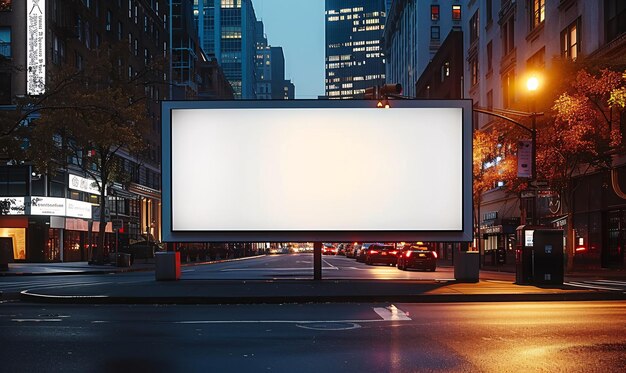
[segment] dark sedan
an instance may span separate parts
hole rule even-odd
[[[406,270],[410,268],[421,269],[433,271],[436,271],[437,253],[426,246],[411,246],[403,251],[397,258],[397,268],[401,270]]]
[[[371,265],[380,263],[390,265],[396,265],[398,252],[393,245],[371,245],[366,252],[365,263]]]

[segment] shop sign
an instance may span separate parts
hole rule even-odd
[[[490,226],[483,228],[483,234],[497,234],[502,233],[502,225],[498,225],[496,226]]]
[[[496,211],[492,211],[490,212],[486,212],[484,215],[483,220],[493,220],[497,219],[498,212]]]
[[[30,95],[38,95],[43,94],[45,90],[46,66],[46,25],[45,10],[46,0],[26,0],[26,50],[27,74],[26,78],[27,82],[27,93]]]
[[[86,202],[68,199],[66,201],[66,216],[70,217],[74,217],[87,219],[91,219],[92,215],[92,204]]]
[[[63,216],[65,216],[66,210],[66,199],[62,198],[44,197],[31,197],[30,207],[30,211],[31,215]]]
[[[25,197],[2,197],[0,200],[0,215],[25,215]]]
[[[69,178],[68,183],[70,189],[77,190],[88,193],[97,195],[101,195],[97,182],[92,179],[81,177],[77,175],[69,174]]]

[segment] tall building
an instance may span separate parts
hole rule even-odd
[[[166,66],[169,41],[166,24],[169,19],[168,4],[165,0],[76,1],[72,0],[40,1],[0,1],[0,109],[16,110],[16,98],[28,95],[38,96],[45,92],[48,79],[63,68],[82,70],[90,53],[105,43],[124,43],[131,52],[127,58],[118,60],[120,71],[128,72],[128,77],[138,76],[153,60],[163,58]],[[16,164],[0,154],[0,201],[9,208],[0,215],[0,236],[14,237],[14,256],[19,262],[88,261],[87,244],[98,232],[97,221],[91,211],[99,202],[99,191],[93,188],[93,180],[79,167],[77,159],[72,157],[52,175],[38,174],[28,162]],[[158,79],[146,84],[146,99],[137,105],[146,105],[146,112],[151,121],[151,132],[143,139],[149,148],[141,156],[128,154],[123,151],[117,153],[119,163],[128,176],[128,180],[115,180],[109,188],[108,209],[112,216],[124,224],[119,236],[121,244],[148,234],[152,239],[160,239],[160,100],[169,98],[168,87],[169,71],[157,71],[150,79]],[[110,221],[105,228],[105,251],[115,247],[115,237]],[[32,200],[49,205],[50,209],[35,211],[32,207]]]
[[[171,0],[171,14],[169,26],[169,32],[171,40],[171,74],[170,95],[172,99],[180,100],[204,98],[221,99],[233,99],[232,88],[228,82],[222,77],[223,71],[215,59],[207,57],[200,46],[197,27],[193,17],[194,9],[194,0]]]
[[[587,1],[577,0],[547,1],[480,0],[471,2],[463,11],[468,15],[463,20],[465,65],[465,95],[473,100],[474,105],[493,110],[506,109],[532,111],[532,99],[547,109],[552,104],[541,101],[541,88],[533,99],[525,88],[525,76],[532,72],[549,72],[557,59],[576,60],[583,57],[616,57],[626,64],[626,2],[618,0]],[[568,241],[584,242],[586,250],[568,253],[574,264],[588,268],[625,267],[623,244],[626,234],[626,200],[610,180],[618,180],[623,183],[626,176],[626,164],[622,155],[613,159],[613,171],[598,171],[578,177],[573,195],[574,205],[568,212],[562,203],[549,204],[541,198],[525,197],[520,200],[518,196],[505,193],[503,189],[496,186],[482,196],[480,221],[481,259],[484,265],[496,265],[496,250],[506,250],[505,264],[514,263],[516,242],[515,229],[520,223],[520,205],[540,223],[561,228],[573,228],[576,237],[564,237]],[[489,116],[478,115],[474,124],[477,128],[499,130],[500,123]],[[567,79],[554,72],[550,75],[544,74],[544,88],[547,92],[550,78]],[[572,227],[568,227],[567,213],[573,214]],[[626,115],[622,115],[622,129],[626,124]],[[528,119],[522,119],[526,125],[530,124]]]
[[[214,57],[222,68],[235,93],[235,98],[250,99],[256,98],[255,92],[256,84],[255,69],[256,47],[256,31],[257,21],[252,0],[194,0],[194,19],[199,35],[201,48],[209,58]]]
[[[385,57],[382,50],[381,41],[385,25],[386,9],[385,0],[326,0],[325,7],[326,52],[325,61],[325,92],[327,97],[331,99],[350,99],[362,97],[366,88],[383,84],[385,80]]]
[[[293,85],[290,80],[285,80],[285,60],[282,47],[274,47],[266,45],[257,50],[257,99],[266,99],[281,100],[294,98],[294,90]]]
[[[442,0],[429,2],[412,0],[393,0],[386,22],[384,33],[384,51],[386,59],[386,83],[400,83],[404,88],[403,94],[410,97],[416,97],[415,86],[418,79],[434,56],[443,41],[454,27],[460,28],[464,19],[462,7],[465,2],[457,0]]]

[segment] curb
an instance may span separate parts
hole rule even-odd
[[[62,296],[31,293],[26,290],[20,293],[19,299],[23,301],[42,303],[75,304],[160,304],[181,305],[204,304],[267,304],[306,303],[376,303],[383,302],[406,303],[460,303],[483,302],[495,303],[504,302],[542,302],[565,301],[607,301],[626,300],[626,294],[617,292],[584,292],[562,293],[512,294],[427,294],[405,295],[366,295],[328,296],[320,295],[252,297],[135,297],[96,295],[92,296]]]

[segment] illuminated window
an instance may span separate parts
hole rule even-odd
[[[576,59],[580,50],[579,31],[578,25],[580,21],[580,18],[574,22],[564,29],[561,33],[561,50],[562,56],[569,59],[574,60]]]
[[[452,5],[452,18],[454,21],[458,21],[461,20],[461,5]]]
[[[438,21],[440,17],[440,6],[438,5],[431,5],[431,20],[434,21]]]
[[[545,19],[545,0],[531,0],[531,5],[530,9],[531,13],[531,29],[533,29],[540,25]]]

